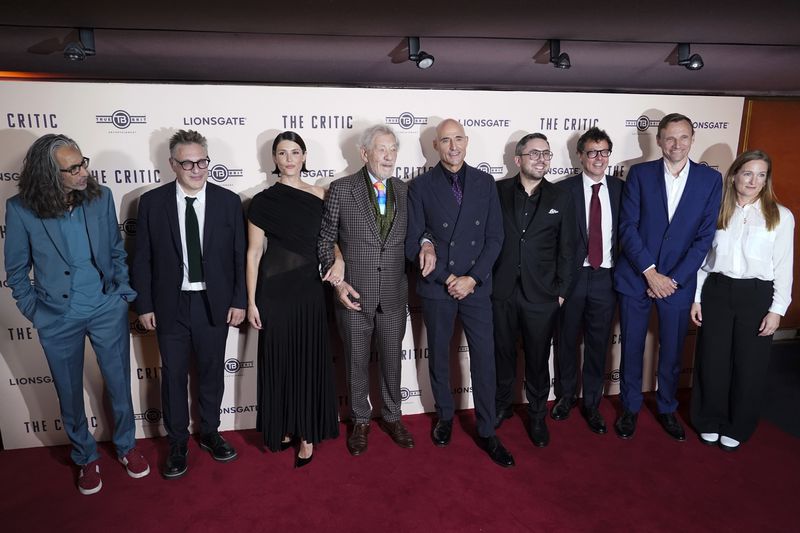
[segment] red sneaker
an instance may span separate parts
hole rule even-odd
[[[118,459],[126,468],[128,475],[133,478],[141,478],[147,476],[151,470],[146,459],[133,447],[126,455]]]
[[[78,488],[81,494],[86,495],[94,494],[100,491],[102,487],[102,482],[100,477],[99,464],[99,460],[96,460],[81,466],[78,483]]]

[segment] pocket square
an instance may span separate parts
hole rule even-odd
[[[549,214],[558,214],[559,212],[558,210],[554,209],[551,208],[548,213]]]

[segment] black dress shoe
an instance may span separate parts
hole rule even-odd
[[[200,437],[200,447],[210,452],[214,459],[221,462],[227,462],[237,458],[237,453],[233,447],[225,441],[223,437],[217,432]]]
[[[528,433],[530,439],[536,447],[546,447],[549,442],[549,432],[544,418],[540,419],[535,419],[531,420]]]
[[[571,410],[576,404],[576,399],[573,397],[561,397],[554,406],[551,412],[551,416],[554,420],[559,421],[566,420],[569,416]]]
[[[188,448],[186,444],[179,445],[175,444],[170,446],[169,454],[166,460],[165,466],[162,472],[163,477],[167,479],[174,479],[183,476],[187,471],[188,467],[187,462]]]
[[[669,436],[678,441],[686,441],[685,433],[683,428],[673,413],[663,413],[658,415],[658,421]]]
[[[301,468],[307,465],[313,460],[314,454],[312,453],[309,457],[305,458],[301,458],[299,455],[299,450],[298,453],[295,458],[295,462],[294,467],[297,469]]]
[[[452,432],[452,420],[445,420],[439,419],[432,430],[431,437],[434,444],[439,447],[445,447],[450,443]]]
[[[625,439],[631,439],[635,433],[638,414],[625,410],[622,413],[617,419],[614,425],[615,431],[620,438]]]
[[[494,426],[496,430],[501,426],[504,421],[513,417],[513,410],[511,407],[507,407],[507,408],[499,410],[496,415],[495,424]]]
[[[605,434],[607,430],[605,421],[597,408],[587,408],[589,407],[583,409],[583,415],[591,431],[598,434]]]
[[[478,437],[478,445],[489,455],[493,462],[503,467],[511,467],[515,465],[514,458],[507,449],[503,446],[498,437],[493,435],[489,437]]]

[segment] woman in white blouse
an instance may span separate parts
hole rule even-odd
[[[788,307],[791,298],[794,219],[790,211],[777,203],[772,185],[771,160],[765,152],[756,150],[743,153],[733,162],[724,180],[722,203],[713,244],[698,274],[695,301],[691,309],[691,319],[699,327],[695,363],[691,412],[692,422],[704,444],[717,445],[731,452],[754,433],[757,424],[768,366],[772,337]]]

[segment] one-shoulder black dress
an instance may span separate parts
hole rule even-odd
[[[263,433],[265,445],[272,451],[279,451],[283,435],[290,434],[300,437],[311,443],[338,436],[338,423],[333,380],[333,366],[329,342],[323,284],[320,278],[317,253],[317,243],[323,209],[323,201],[314,195],[279,183],[253,197],[248,214],[249,220],[265,232],[268,245],[260,261],[255,298],[263,328],[259,333],[258,352],[258,406],[257,429]]]

